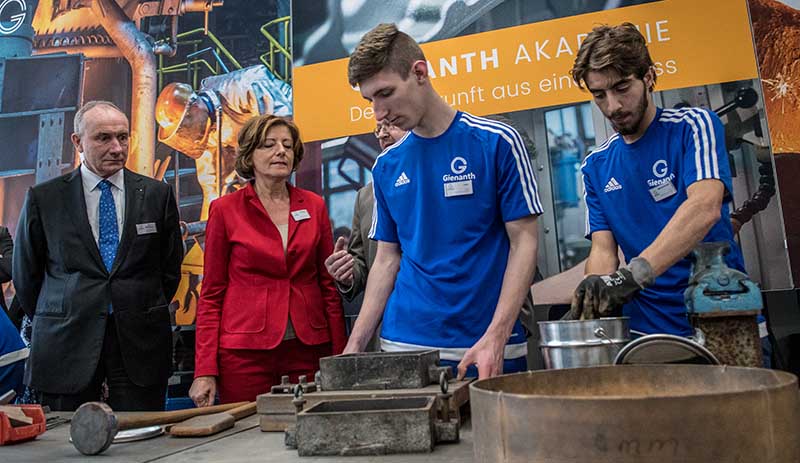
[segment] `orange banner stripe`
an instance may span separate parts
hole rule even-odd
[[[758,73],[746,0],[664,0],[658,2],[529,24],[423,44],[422,47],[431,66],[435,88],[453,107],[479,115],[500,113],[565,104],[589,100],[589,94],[578,89],[569,76],[580,42],[593,27],[599,24],[617,24],[627,21],[637,25],[647,40],[649,49],[659,71],[657,91],[756,78]],[[375,122],[371,107],[347,82],[347,58],[294,68],[294,114],[306,141],[321,140],[369,132],[374,128]]]

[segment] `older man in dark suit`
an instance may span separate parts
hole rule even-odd
[[[365,290],[368,272],[376,255],[377,243],[369,239],[368,235],[372,220],[372,212],[374,205],[374,196],[371,182],[358,190],[355,204],[351,231],[349,240],[342,238],[336,239],[334,253],[326,259],[325,264],[327,269],[337,282],[337,287],[344,298],[350,302]],[[374,133],[383,151],[404,136],[406,132],[382,120],[377,125]]]
[[[86,401],[99,400],[104,382],[108,388],[108,403],[116,410],[163,410],[167,382],[171,368],[171,335],[168,305],[177,288],[182,251],[176,203],[170,186],[124,169],[129,141],[128,118],[110,102],[94,101],[87,104],[76,113],[72,141],[84,159],[81,167],[70,173],[33,187],[28,192],[17,229],[17,241],[13,259],[13,279],[21,306],[33,320],[32,348],[26,373],[26,383],[42,393],[42,403],[58,410],[73,410]]]

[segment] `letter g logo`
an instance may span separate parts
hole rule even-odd
[[[451,162],[450,166],[453,173],[457,175],[462,173],[466,171],[467,167],[467,162],[463,157],[457,156]]]
[[[658,178],[662,178],[666,176],[668,169],[667,162],[663,159],[655,162],[652,168],[653,174]]]

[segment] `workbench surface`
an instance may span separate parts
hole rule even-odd
[[[62,424],[49,430],[32,441],[14,445],[0,446],[0,462],[23,463],[90,462],[95,460],[99,463],[138,462],[184,462],[189,463],[212,462],[224,463],[245,462],[275,463],[279,462],[326,463],[364,462],[409,463],[473,462],[472,437],[468,423],[461,431],[461,441],[457,444],[447,444],[437,445],[432,453],[353,457],[299,457],[296,450],[287,449],[284,445],[284,433],[261,432],[258,425],[258,414],[238,421],[233,429],[206,438],[176,438],[166,435],[143,441],[113,445],[101,455],[91,457],[82,455],[68,442],[69,424]]]

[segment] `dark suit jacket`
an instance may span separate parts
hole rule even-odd
[[[353,276],[353,285],[349,288],[339,287],[341,293],[344,298],[351,301],[365,290],[369,270],[373,264],[377,249],[377,242],[369,239],[369,232],[371,227],[374,202],[374,194],[371,182],[358,190],[354,208],[351,232],[347,251],[354,257]]]
[[[219,347],[231,349],[272,349],[282,342],[290,315],[297,338],[307,346],[331,342],[334,354],[340,353],[347,342],[340,296],[323,262],[333,251],[332,230],[323,199],[312,192],[289,186],[290,212],[307,211],[308,216],[299,220],[289,216],[287,249],[285,254],[279,231],[270,218],[259,199],[252,184],[212,202],[206,232],[202,291],[197,311],[195,376],[218,375],[217,355]]]
[[[125,369],[135,385],[146,386],[165,383],[171,372],[172,341],[168,305],[177,288],[182,257],[182,247],[176,203],[170,185],[125,170],[125,219],[114,264],[110,272],[104,266],[87,217],[80,168],[68,174],[35,186],[28,191],[17,228],[17,239],[13,260],[13,279],[20,303],[29,316],[33,316],[33,336],[25,383],[39,391],[58,394],[76,393],[87,386],[96,369],[101,352],[109,304],[113,306],[119,342]],[[156,233],[138,234],[137,224],[155,223]]]

